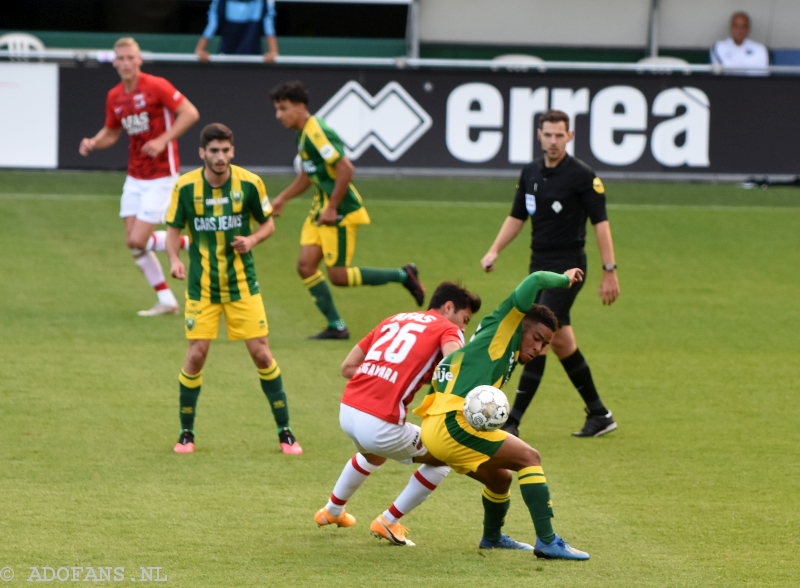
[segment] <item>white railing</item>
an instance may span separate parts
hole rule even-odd
[[[528,72],[566,71],[621,72],[675,74],[707,73],[712,74],[753,74],[753,68],[730,68],[709,64],[671,64],[596,62],[548,61],[539,63],[466,59],[437,59],[398,57],[392,58],[301,56],[278,56],[275,61],[276,65],[373,67],[396,68],[487,69],[494,71]],[[23,54],[6,50],[0,50],[0,60],[20,60],[27,61],[38,60],[87,62],[111,62],[115,54],[108,50],[58,50],[30,51]],[[142,51],[144,62],[195,63],[199,61],[197,55],[186,53],[155,53]],[[258,64],[264,63],[262,57],[257,55],[211,55],[210,62],[217,63]],[[800,66],[768,66],[760,73],[800,75]]]

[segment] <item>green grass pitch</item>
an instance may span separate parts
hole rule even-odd
[[[554,503],[556,532],[593,557],[586,563],[540,561],[526,553],[479,552],[482,516],[479,484],[452,473],[428,501],[405,519],[417,548],[394,548],[369,536],[368,525],[402,490],[414,468],[391,463],[371,477],[348,506],[359,522],[350,529],[317,528],[311,516],[323,505],[353,447],[338,427],[338,402],[344,383],[338,368],[351,346],[384,316],[415,308],[409,294],[395,285],[333,292],[354,337],[348,342],[307,341],[324,324],[295,272],[299,232],[310,198],[294,200],[277,221],[276,235],[254,251],[269,321],[271,349],[282,367],[294,429],[306,452],[300,457],[280,455],[272,417],[243,344],[221,338],[212,344],[198,407],[196,453],[182,456],[171,452],[179,433],[177,376],[186,352],[182,317],[138,318],[156,300],[126,252],[117,205],[123,174],[1,172],[0,187],[0,565],[16,571],[8,586],[23,585],[34,567],[124,567],[124,582],[141,581],[140,567],[159,567],[169,586],[425,586],[671,587],[796,586],[800,580],[800,386],[800,253],[800,192],[793,189],[747,190],[725,185],[606,183],[622,296],[611,308],[598,299],[599,259],[589,228],[589,279],[573,310],[573,325],[600,392],[620,424],[619,430],[598,440],[570,437],[582,424],[582,402],[552,356],[543,384],[523,423],[521,436],[541,452]],[[374,223],[360,231],[354,265],[396,266],[415,261],[429,290],[443,279],[459,279],[482,296],[488,312],[526,275],[529,236],[520,236],[500,257],[496,272],[483,274],[478,264],[510,208],[514,180],[361,179],[356,181]],[[534,541],[533,528],[515,483],[505,531],[518,540]],[[277,195],[289,178],[265,178],[270,195]],[[519,369],[505,390],[513,397]],[[182,297],[183,284],[172,280],[171,287]]]

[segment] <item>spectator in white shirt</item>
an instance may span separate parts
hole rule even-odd
[[[764,45],[747,38],[750,31],[750,18],[745,12],[738,12],[732,15],[730,27],[731,36],[727,39],[716,42],[710,51],[711,64],[720,65],[726,68],[744,68],[733,73],[749,75],[767,75],[763,69],[769,67],[769,54],[767,49]]]

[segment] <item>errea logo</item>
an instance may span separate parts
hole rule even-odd
[[[432,126],[432,118],[405,90],[398,82],[390,82],[373,97],[357,81],[349,81],[317,112],[317,116],[324,118],[329,125],[337,131],[345,146],[348,158],[355,160],[372,145],[389,161],[396,161]]]

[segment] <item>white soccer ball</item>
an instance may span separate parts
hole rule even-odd
[[[508,418],[510,411],[508,399],[502,391],[490,385],[481,385],[470,391],[465,398],[463,409],[463,415],[468,424],[479,431],[495,431],[504,425]]]

